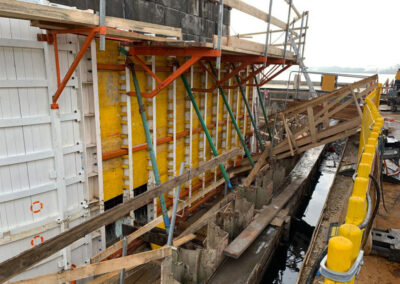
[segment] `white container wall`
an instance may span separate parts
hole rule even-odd
[[[37,34],[44,32],[39,29],[31,26],[29,21],[0,18],[0,262],[16,255],[80,223],[103,210],[102,180],[101,153],[97,91],[96,54],[95,42],[91,45],[58,101],[59,110],[50,110],[51,98],[57,87],[57,81],[53,45],[37,40]],[[90,256],[104,247],[104,228],[76,242],[15,278],[20,279],[57,271],[90,262]],[[58,35],[58,41],[61,75],[61,80],[68,69],[85,38],[72,35]]]

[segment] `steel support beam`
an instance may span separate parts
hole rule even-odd
[[[212,140],[212,138],[209,132],[206,124],[203,118],[196,102],[193,94],[185,75],[181,73],[181,78],[194,108],[198,118],[204,131],[207,138],[209,144],[212,150],[214,156],[216,157],[219,155],[217,150]],[[232,187],[229,176],[227,173],[225,168],[223,164],[219,164],[220,169],[223,176],[229,189],[232,189]]]
[[[142,97],[141,96],[139,84],[136,74],[133,62],[129,60],[128,63],[132,76],[136,92],[136,95],[139,107],[139,111],[141,115],[143,125],[145,132],[146,140],[154,174],[155,178],[156,185],[161,185],[161,181],[158,168],[156,156],[154,150],[149,128],[148,126],[147,119]],[[167,233],[169,233],[169,222],[168,211],[165,202],[164,193],[159,196],[161,208],[162,208],[163,218]]]
[[[246,98],[246,96],[242,86],[238,75],[235,75],[236,80],[239,85],[239,89],[244,102],[254,129],[255,134],[260,146],[260,148],[263,152],[265,149],[265,148],[262,142],[261,136],[260,135],[256,124],[254,118],[252,114],[252,111],[250,107]],[[235,68],[235,64],[233,63],[232,62],[232,67]]]
[[[234,115],[232,111],[223,89],[220,85],[219,90],[224,102],[225,106],[227,109],[230,117],[233,123],[240,140],[241,143],[248,159],[252,167],[254,167],[254,162],[252,158],[251,154],[247,146],[243,136],[238,125]],[[211,62],[209,62],[210,68],[216,77],[216,73],[213,67]]]

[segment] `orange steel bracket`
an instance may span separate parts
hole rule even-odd
[[[259,87],[264,85],[272,80],[277,76],[292,66],[293,65],[289,64],[284,66],[283,65],[282,69],[275,73],[263,80],[258,84],[250,84],[247,86],[259,86]]]
[[[83,57],[87,50],[90,45],[91,41],[93,40],[97,33],[102,34],[106,34],[106,27],[96,27],[94,28],[75,29],[61,30],[54,30],[50,31],[53,37],[54,43],[55,62],[56,66],[57,82],[57,89],[55,93],[52,97],[51,109],[58,109],[58,104],[57,102],[61,94],[68,82],[80,61]],[[88,33],[87,37],[81,49],[75,58],[73,62],[69,68],[62,81],[61,81],[58,49],[57,38],[57,34],[64,34],[67,33],[72,33],[83,34]]]
[[[220,55],[220,51],[211,49],[199,48],[178,48],[172,47],[138,46],[130,47],[129,54],[136,59],[146,72],[148,72],[159,84],[152,92],[144,94],[146,98],[151,98],[155,96],[164,89],[197,62],[204,57],[215,57]],[[191,57],[174,72],[164,80],[162,82],[152,71],[137,55],[148,55],[171,56],[189,56]],[[130,95],[134,95],[133,91]]]
[[[214,85],[210,88],[206,89],[196,88],[192,88],[192,91],[197,92],[212,92],[224,83],[233,77],[250,64],[250,62],[246,61],[244,62],[229,73],[223,78],[217,81],[215,85]]]
[[[268,63],[267,65],[263,65],[257,69],[253,72],[251,72],[248,76],[244,78],[240,78],[240,85],[244,85],[244,84],[255,76],[262,72],[264,69],[268,67]],[[229,86],[223,86],[224,89],[235,89],[239,87],[239,84],[235,84],[237,85]]]

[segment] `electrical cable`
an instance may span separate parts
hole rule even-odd
[[[365,229],[363,241],[362,239],[362,246],[360,247],[364,248],[370,232],[372,228],[372,224],[378,212],[379,208],[381,195],[381,191],[380,186],[376,178],[371,174],[369,174],[369,179],[370,177],[375,185],[376,197],[376,199],[375,206],[370,219]]]
[[[387,172],[387,167],[386,162],[383,158],[384,149],[384,145],[382,136],[381,136],[377,139],[379,139],[379,153],[380,153],[379,157],[380,161],[380,165],[384,165],[383,164],[386,166],[386,170]],[[383,172],[381,168],[380,171],[380,188],[384,210],[388,213],[389,213],[388,209],[387,209],[384,195],[383,182]]]
[[[365,229],[369,222],[371,216],[372,208],[372,201],[370,196],[368,192],[367,193],[367,204],[368,204],[366,217],[365,218],[364,220],[359,226],[360,229]]]
[[[320,267],[320,264],[322,260],[325,256],[327,254],[328,246],[326,246],[320,254],[316,260],[314,264],[311,269],[306,281],[305,284],[312,284],[314,280],[316,274]]]

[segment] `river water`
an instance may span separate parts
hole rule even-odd
[[[286,243],[280,245],[273,256],[273,260],[266,272],[261,283],[286,284],[296,283],[297,278],[311,239],[314,229],[318,222],[320,216],[331,185],[335,176],[335,173],[338,166],[340,157],[337,153],[341,153],[344,143],[341,141],[327,146],[325,154],[318,171],[314,178],[309,190],[310,195],[304,197],[294,217],[292,218],[289,239]]]

